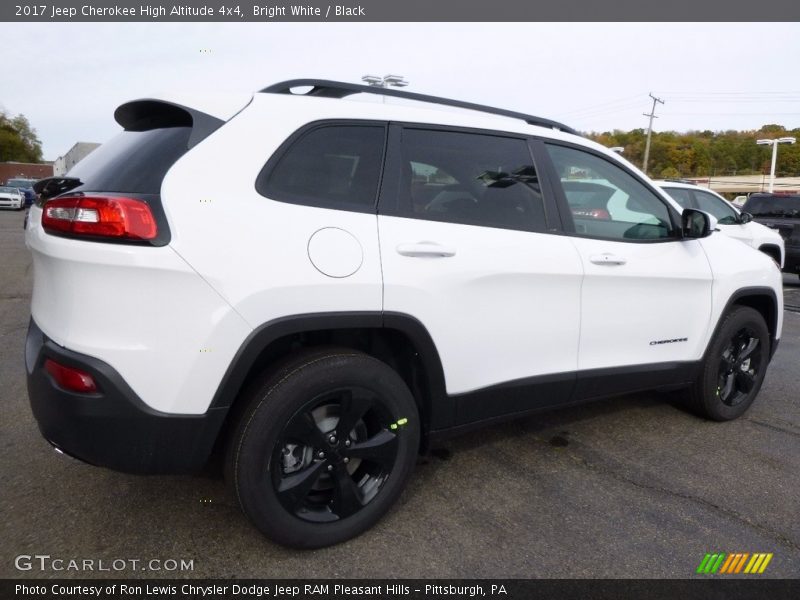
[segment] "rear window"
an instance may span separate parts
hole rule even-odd
[[[684,188],[666,187],[662,188],[683,208],[695,208],[694,203],[692,199],[690,190]]]
[[[30,188],[36,180],[34,179],[22,179],[17,178],[13,179],[10,179],[6,182],[7,186],[10,186],[14,188]]]
[[[800,217],[800,196],[751,196],[743,206],[743,210],[755,216],[775,216],[780,217],[784,216],[795,217]]]
[[[169,169],[187,150],[192,127],[168,127],[142,131],[123,131],[83,159],[65,175],[79,179],[82,183],[80,191],[124,192],[146,194],[159,194],[163,177]]]

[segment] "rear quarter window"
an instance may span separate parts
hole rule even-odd
[[[296,204],[363,212],[375,212],[382,165],[386,130],[385,125],[344,125],[332,124],[315,126],[309,130],[300,132],[288,140],[265,165],[256,181],[256,189],[262,195],[270,199]]]

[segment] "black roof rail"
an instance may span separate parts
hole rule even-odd
[[[472,110],[521,120],[532,125],[546,127],[576,135],[580,135],[576,130],[564,124],[548,119],[508,110],[445,98],[386,88],[326,80],[304,79],[298,79],[277,83],[260,90],[261,93],[292,94],[292,88],[303,87],[312,87],[309,91],[299,95],[332,98],[342,98],[355,94],[362,93],[395,97],[459,108]]]

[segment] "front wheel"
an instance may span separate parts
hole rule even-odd
[[[757,310],[743,306],[737,306],[727,314],[709,346],[700,375],[688,392],[688,398],[694,410],[703,416],[718,421],[732,420],[742,415],[752,404],[761,387],[769,361],[770,349],[770,335],[763,317]]]
[[[330,350],[309,353],[299,356],[250,389],[249,403],[229,447],[226,471],[243,511],[259,530],[278,543],[297,548],[315,548],[339,543],[360,534],[380,519],[396,501],[411,474],[419,448],[420,426],[415,401],[404,381],[388,365],[362,353],[346,350]]]

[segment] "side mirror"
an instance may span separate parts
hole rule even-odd
[[[741,212],[739,216],[740,217],[739,222],[742,224],[746,224],[752,221],[753,217],[751,213],[745,212]]]
[[[717,219],[711,215],[702,211],[694,209],[684,209],[681,216],[681,225],[682,237],[688,239],[697,239],[709,236],[715,229],[717,225]]]

